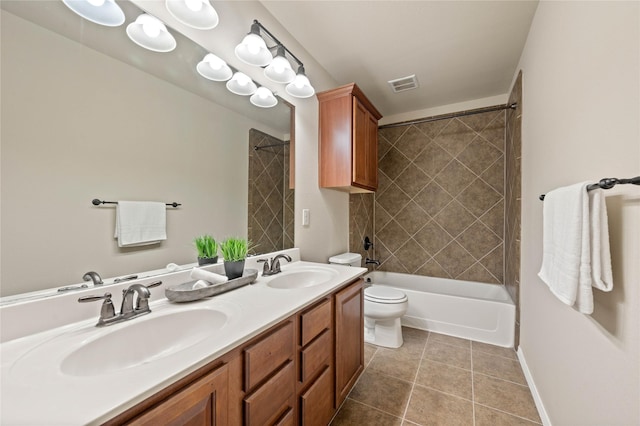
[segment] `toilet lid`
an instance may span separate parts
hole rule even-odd
[[[389,287],[383,286],[371,286],[364,289],[364,295],[365,299],[376,302],[383,303],[401,303],[407,300],[407,296],[403,292]]]

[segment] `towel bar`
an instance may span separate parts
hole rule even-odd
[[[117,202],[111,201],[103,201],[96,198],[92,200],[92,204],[96,206],[100,205],[101,204],[118,204]],[[174,207],[174,208],[182,205],[182,204],[175,202],[171,202],[173,203],[164,203],[168,206]]]
[[[603,189],[609,189],[613,187],[617,184],[627,184],[640,185],[640,175],[635,177],[626,179],[610,178],[605,178],[601,179],[598,183],[591,184],[587,186],[587,191],[591,191],[591,190],[600,188]],[[544,200],[545,194],[539,196],[539,200]]]

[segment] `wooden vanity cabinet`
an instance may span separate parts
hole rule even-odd
[[[378,160],[377,156],[378,140],[377,132],[378,126],[378,121],[382,116],[355,83],[354,83],[316,94],[319,101],[319,187],[324,188],[332,188],[354,193],[376,191],[378,184]]]
[[[364,369],[364,320],[363,311],[364,305],[363,280],[361,279],[339,291],[335,295],[335,381],[335,402],[336,408],[340,406]]]
[[[287,318],[262,333],[105,423],[109,425],[190,425],[194,426],[225,425],[323,426],[327,425],[363,370],[364,357],[362,280],[358,279]]]

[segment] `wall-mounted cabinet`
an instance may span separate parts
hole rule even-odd
[[[377,157],[378,139],[377,135],[378,121],[382,116],[355,83],[354,83],[316,94],[319,101],[319,187],[324,188],[331,188],[354,193],[376,191],[378,184],[378,176]]]

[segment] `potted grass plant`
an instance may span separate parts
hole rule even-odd
[[[247,256],[251,243],[245,239],[241,238],[230,237],[221,242],[220,247],[220,251],[223,257],[224,261],[225,274],[226,274],[229,280],[241,277],[243,273],[244,269],[245,260]]]
[[[198,255],[198,265],[204,265],[217,263],[218,259],[218,244],[214,238],[210,235],[205,234],[197,237],[194,240],[194,244],[196,248]]]

